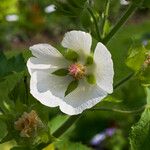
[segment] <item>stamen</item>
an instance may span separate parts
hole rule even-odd
[[[84,65],[77,63],[73,64],[71,64],[68,69],[70,75],[74,77],[74,78],[78,80],[83,78],[86,74],[86,67]]]

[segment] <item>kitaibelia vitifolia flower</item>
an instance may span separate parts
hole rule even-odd
[[[60,110],[65,113],[69,115],[75,115],[83,112],[84,110],[92,107],[98,103],[109,94],[113,92],[113,77],[114,75],[113,64],[110,52],[107,49],[102,43],[98,42],[93,54],[91,54],[91,50],[92,40],[91,35],[82,31],[71,31],[66,33],[62,42],[62,47],[66,48],[66,52],[63,56],[56,48],[48,44],[39,44],[31,46],[30,49],[34,57],[32,57],[28,60],[27,65],[29,72],[31,76],[30,87],[30,91],[33,96],[43,104],[50,107],[54,107],[59,106]]]

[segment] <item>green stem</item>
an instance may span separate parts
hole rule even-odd
[[[72,115],[74,116],[70,116],[57,130],[52,134],[55,138],[58,138],[64,134],[77,120],[78,119],[79,119],[81,115]],[[37,146],[38,149],[42,149],[48,146],[50,143],[49,142],[47,143],[42,143]]]
[[[105,44],[107,44],[110,40],[118,31],[125,23],[129,18],[136,10],[138,8],[138,4],[137,6],[134,2],[132,3],[131,4],[128,9],[121,18],[110,32],[103,40],[102,42]]]
[[[75,116],[71,116],[57,129],[52,135],[57,138],[58,138],[67,130],[71,127],[71,125],[77,121],[77,118],[78,120],[81,115],[73,115]]]
[[[28,79],[26,74],[24,77],[24,82],[25,90],[26,98],[25,96],[26,102],[25,102],[28,106],[29,104],[29,96],[28,83]]]
[[[101,41],[100,33],[97,20],[91,8],[89,6],[87,9],[93,19],[96,31],[98,39],[98,41]]]
[[[106,3],[105,10],[103,14],[102,15],[103,20],[102,21],[102,38],[104,38],[106,33],[105,31],[107,30],[105,29],[106,27],[108,17],[109,13],[110,4],[110,0],[107,0]]]
[[[123,85],[123,84],[134,76],[134,73],[130,73],[129,75],[124,78],[114,85],[114,89],[116,89],[120,86]]]
[[[77,120],[78,119],[82,116],[80,115],[73,115],[75,116],[71,116],[55,131],[52,135],[57,138],[58,138],[64,134]],[[126,77],[124,78],[120,81],[114,86],[114,89],[118,88],[119,86],[123,84],[131,78],[134,74],[132,73],[130,74]],[[96,110],[100,110],[111,111],[115,111],[123,113],[134,113],[132,112],[119,110],[115,109],[102,108],[100,109],[93,109]],[[42,149],[43,148],[49,145],[51,143],[43,143],[39,145],[38,144],[38,148]],[[142,109],[144,108],[140,108],[143,110],[137,110],[137,112],[140,111],[144,110]]]
[[[110,108],[100,107],[102,108],[95,108],[91,110],[94,110],[105,111],[109,111],[122,113],[127,114],[133,114],[142,112],[146,107],[148,105],[145,105],[140,108],[135,110],[130,111],[132,110],[122,110]]]

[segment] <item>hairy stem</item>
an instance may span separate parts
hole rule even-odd
[[[53,134],[53,136],[57,138],[61,136],[65,131],[69,129],[71,125],[77,121],[77,118],[78,120],[81,115],[73,115],[75,116],[71,116],[57,129]]]
[[[136,112],[136,114],[141,112],[145,109],[147,105],[143,105],[141,108],[133,110],[121,110],[114,108],[104,108],[106,107],[96,108],[95,108],[91,110],[104,111],[109,111],[121,113],[128,114],[135,114]]]
[[[106,28],[108,16],[109,12],[110,4],[110,0],[107,0],[106,3],[105,10],[103,14],[102,15],[103,20],[102,21],[102,33],[101,37],[104,38],[106,33]]]
[[[87,9],[93,19],[96,31],[98,39],[98,41],[101,41],[100,33],[97,20],[91,8],[89,6]]]
[[[114,85],[114,89],[116,89],[120,86],[123,85],[123,84],[134,76],[134,73],[131,73],[125,77],[117,83]]]
[[[24,77],[24,83],[25,89],[26,99],[25,97],[26,100],[25,102],[28,106],[29,104],[29,94],[28,83],[28,79],[26,74]]]
[[[118,31],[125,23],[129,18],[136,10],[138,7],[139,6],[134,4],[136,3],[132,3],[129,7],[128,9],[117,23],[110,32],[102,41],[104,44],[107,44],[110,40]]]

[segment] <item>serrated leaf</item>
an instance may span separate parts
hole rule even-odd
[[[70,93],[74,91],[78,86],[79,81],[77,80],[75,80],[71,82],[68,86],[66,91],[65,92],[65,96],[66,96]]]
[[[25,72],[20,72],[22,73],[14,73],[9,75],[5,77],[3,81],[0,82],[0,99],[1,97],[0,105],[1,109],[5,112],[6,111],[8,111],[9,106],[13,105],[12,104],[12,101],[10,101],[10,95],[9,95],[20,81],[21,80],[23,79],[24,73]]]
[[[25,68],[25,64],[24,59],[22,55],[22,54],[17,55],[14,57],[12,57],[8,59],[6,57],[4,54],[4,53],[1,52],[0,55],[0,77],[3,77],[13,72],[20,72],[24,70]]]
[[[86,76],[87,82],[90,84],[96,84],[96,79],[94,75],[92,74],[90,74]]]
[[[71,50],[67,50],[64,55],[64,56],[67,60],[74,61],[78,61],[76,60],[80,57],[79,56],[75,51]]]
[[[149,150],[150,146],[149,140],[150,138],[150,110],[149,106],[150,102],[150,88],[146,88],[147,98],[147,106],[141,116],[140,120],[131,128],[130,136],[129,140],[130,139],[131,150]]]
[[[64,76],[68,75],[68,70],[66,69],[59,69],[51,73],[58,76]]]
[[[149,140],[150,138],[150,110],[148,109],[146,109],[143,113],[139,121],[132,127],[130,135],[130,140],[131,150],[149,150],[150,146]]]
[[[127,66],[135,71],[139,71],[141,69],[144,62],[147,50],[142,46],[138,47],[132,47],[130,48],[128,57],[126,61]]]

